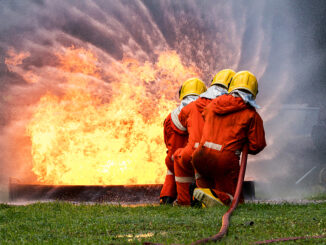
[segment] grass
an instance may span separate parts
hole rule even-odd
[[[132,243],[139,244],[145,241],[157,242],[166,244],[177,243],[187,244],[195,240],[216,234],[221,224],[221,217],[228,208],[220,207],[206,209],[160,206],[127,207],[108,205],[90,205],[84,204],[78,205],[61,202],[53,203],[41,203],[25,206],[15,206],[0,204],[0,244],[89,244],[121,244]],[[238,207],[232,217],[228,236],[222,240],[222,244],[250,244],[256,241],[274,238],[326,234],[326,203],[297,205],[289,204],[274,205],[266,204],[245,204]],[[305,244],[326,244],[326,239],[305,240]]]

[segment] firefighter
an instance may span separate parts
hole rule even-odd
[[[167,167],[167,172],[163,186],[160,195],[160,204],[172,204],[176,197],[176,186],[174,172],[173,159],[172,157],[176,149],[186,146],[188,135],[185,131],[180,130],[176,131],[172,129],[172,124],[178,125],[175,127],[180,127],[178,116],[182,108],[197,99],[198,95],[206,91],[206,86],[200,79],[196,78],[191,78],[184,82],[179,91],[179,97],[181,102],[179,106],[168,115],[164,122],[164,141],[167,148],[167,155],[165,159],[165,163]]]
[[[178,131],[187,132],[189,136],[186,146],[177,150],[174,154],[174,164],[175,178],[177,190],[177,205],[191,205],[191,199],[192,195],[189,190],[192,182],[195,182],[195,175],[191,160],[192,153],[199,144],[204,123],[201,113],[205,107],[207,105],[214,99],[219,96],[227,93],[228,85],[235,73],[232,69],[226,69],[217,73],[213,79],[211,85],[205,93],[201,94],[197,100],[189,104],[182,109],[178,117],[180,124],[174,124],[173,128]]]
[[[256,154],[263,150],[266,145],[264,129],[262,120],[255,108],[259,108],[255,101],[256,96],[258,92],[258,85],[256,77],[248,71],[242,71],[235,74],[229,88],[229,93],[213,100],[205,109],[203,113],[205,124],[203,128],[203,134],[201,138],[199,146],[195,151],[193,155],[193,165],[200,176],[196,182],[198,187],[194,191],[194,198],[200,201],[206,206],[213,206],[222,204],[229,205],[235,193],[240,168],[239,165],[240,155],[244,144],[248,144],[249,148],[249,154]],[[241,197],[239,202],[243,202],[243,197]]]

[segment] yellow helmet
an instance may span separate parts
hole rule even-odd
[[[212,81],[211,86],[215,84],[218,84],[223,86],[227,89],[232,78],[236,73],[231,69],[226,69],[219,71],[214,77]]]
[[[231,92],[236,89],[243,89],[249,91],[254,97],[255,98],[258,92],[258,83],[256,78],[251,72],[247,71],[241,71],[237,73],[236,73],[233,78],[230,84],[228,92],[230,93]]]
[[[190,78],[184,82],[179,91],[179,96],[181,101],[185,96],[192,95],[198,95],[206,91],[206,86],[204,83],[204,82],[197,78]]]

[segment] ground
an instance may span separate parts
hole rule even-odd
[[[218,231],[221,224],[221,218],[227,209],[226,207],[218,207],[205,209],[163,206],[146,206],[128,207],[116,205],[98,204],[76,204],[64,202],[54,202],[50,203],[40,203],[24,206],[16,206],[4,204],[0,204],[0,244],[41,244],[45,243],[56,244],[78,243],[85,244],[119,244],[132,243],[139,244],[146,241],[168,244],[174,243],[183,244],[188,244],[198,239],[213,235]],[[239,206],[233,214],[228,235],[220,242],[224,244],[251,244],[256,241],[284,237],[303,236],[326,235],[326,202],[319,203],[299,204],[272,204],[250,203]],[[304,244],[326,244],[326,238],[306,240]]]

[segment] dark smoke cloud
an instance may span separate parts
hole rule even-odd
[[[302,120],[302,109],[286,118],[287,109],[282,109],[284,104],[303,104],[307,103],[311,106],[325,106],[325,96],[326,88],[324,80],[326,76],[324,67],[326,62],[325,27],[326,20],[324,16],[326,5],[323,1],[295,1],[285,0],[263,1],[259,0],[241,1],[194,1],[113,1],[98,0],[94,1],[52,1],[48,0],[22,1],[0,1],[0,106],[1,158],[2,178],[15,175],[19,161],[27,161],[31,159],[21,159],[14,150],[14,146],[17,142],[8,126],[19,122],[19,113],[35,103],[48,90],[56,90],[59,85],[43,81],[37,84],[29,84],[18,74],[9,70],[4,61],[9,50],[28,51],[31,55],[22,62],[23,69],[39,69],[56,66],[57,60],[52,50],[60,46],[68,47],[72,45],[84,47],[94,47],[104,52],[106,56],[119,61],[125,56],[135,57],[143,61],[154,61],[159,51],[168,50],[176,50],[185,64],[195,63],[202,73],[203,78],[207,85],[216,71],[228,67],[238,70],[249,69],[259,78],[260,91],[257,101],[264,108],[260,111],[265,121],[269,147],[260,156],[251,158],[253,162],[247,173],[263,179],[284,178],[293,170],[292,166],[298,157],[297,153],[302,150],[301,146],[289,146],[289,140],[295,134],[302,134],[302,128],[290,132],[289,127],[298,120]],[[309,126],[316,121],[313,110]],[[21,141],[29,141],[24,136]]]

